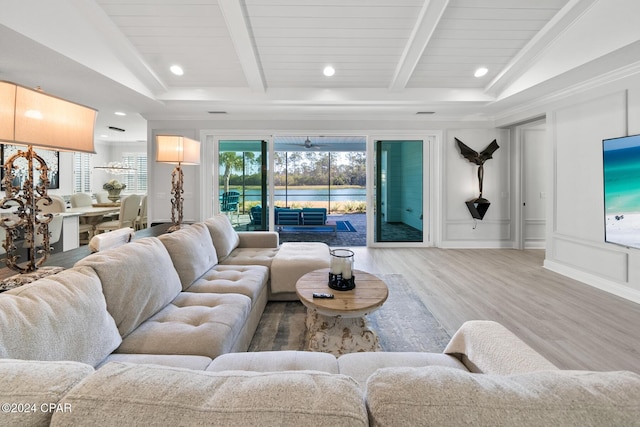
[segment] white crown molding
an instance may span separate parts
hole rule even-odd
[[[509,118],[535,111],[541,111],[547,106],[563,100],[621,82],[624,86],[625,79],[636,77],[640,75],[640,59],[640,40],[556,77],[532,88],[506,98],[496,100],[488,105],[488,109],[493,112],[493,116],[499,126],[507,123]]]

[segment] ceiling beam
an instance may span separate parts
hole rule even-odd
[[[508,63],[485,88],[485,91],[490,94],[497,95],[503,91],[527,71],[532,63],[560,36],[579,19],[589,9],[599,0],[570,0]]]
[[[422,56],[450,0],[425,0],[403,53],[401,58],[397,65],[394,75],[389,87],[390,91],[399,91],[405,88],[411,76]]]
[[[226,24],[249,86],[253,92],[265,92],[266,86],[262,72],[260,63],[253,42],[253,38],[243,5],[240,0],[218,0],[218,4],[224,17]]]

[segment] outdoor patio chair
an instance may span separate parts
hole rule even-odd
[[[233,224],[233,215],[235,212],[236,218],[236,224],[239,224],[239,201],[240,193],[237,191],[228,191],[223,193],[221,199],[220,211],[230,216],[230,219]]]
[[[326,208],[303,208],[302,213],[302,225],[325,225],[327,218],[327,212]]]
[[[249,217],[250,215],[250,221],[251,225],[261,225],[262,217],[262,210],[261,206],[254,206],[250,208]]]
[[[292,209],[280,208],[282,209],[277,209],[276,214],[276,224],[281,226],[286,225],[301,225],[301,216],[302,210],[298,209]]]

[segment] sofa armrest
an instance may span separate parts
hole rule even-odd
[[[243,248],[277,248],[279,245],[279,235],[277,232],[263,231],[244,231],[242,232],[238,232],[239,239],[239,243],[238,247]]]
[[[454,335],[445,349],[444,353],[458,357],[471,372],[490,374],[509,375],[544,370],[557,370],[558,368],[530,347],[519,338],[499,323],[491,321],[469,321],[464,323]]]

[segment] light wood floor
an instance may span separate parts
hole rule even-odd
[[[561,369],[613,370],[630,370],[640,373],[640,305],[615,296],[542,268],[544,254],[543,250],[475,249],[460,250],[431,248],[423,249],[389,249],[354,247],[356,268],[375,273],[401,273],[413,284],[423,302],[451,335],[464,321],[477,319],[494,320],[504,325]]]

